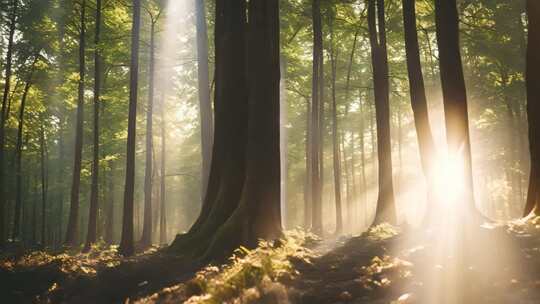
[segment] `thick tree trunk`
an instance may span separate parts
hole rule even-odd
[[[198,82],[199,102],[201,137],[202,170],[201,175],[201,199],[203,200],[206,193],[210,171],[210,166],[212,158],[213,131],[213,119],[210,92],[208,43],[206,16],[204,0],[195,0],[196,8],[197,51],[198,69]]]
[[[125,182],[122,224],[122,232],[119,252],[125,256],[130,256],[134,254],[134,234],[133,230],[134,202],[135,170],[136,126],[136,121],[138,89],[139,48],[141,5],[141,0],[133,0],[133,13],[131,37],[131,52],[130,75],[129,113],[128,120],[128,132],[126,162],[126,177]]]
[[[3,247],[5,240],[5,234],[4,230],[5,226],[4,219],[5,221],[5,203],[6,201],[4,160],[5,148],[5,126],[8,115],[7,106],[7,101],[9,96],[12,71],[12,58],[14,42],[14,37],[16,26],[17,16],[18,0],[11,0],[12,10],[10,14],[9,27],[8,42],[6,54],[5,69],[4,87],[1,110],[0,117],[0,248]]]
[[[245,176],[245,160],[247,140],[247,119],[248,115],[247,102],[247,75],[241,71],[246,71],[246,5],[245,0],[217,0],[216,5],[215,48],[215,76],[216,82],[214,103],[215,115],[215,131],[211,167],[207,191],[200,215],[188,234],[184,235],[178,235],[171,246],[172,250],[187,250],[186,246],[190,243],[201,244],[206,240],[227,220],[238,205],[240,198]]]
[[[249,5],[248,68],[249,90],[249,124],[246,166],[246,176],[241,198],[238,207],[228,220],[218,231],[205,255],[210,258],[219,257],[225,252],[229,253],[240,245],[256,246],[259,239],[275,239],[281,237],[280,186],[280,110],[279,98],[280,94],[279,35],[279,17],[278,0],[250,0]]]
[[[322,101],[321,83],[325,81],[322,79],[323,49],[322,24],[320,6],[320,0],[312,0],[312,7],[313,33],[313,54],[312,107],[311,126],[312,143],[311,147],[312,153],[311,157],[312,161],[311,167],[312,179],[312,231],[317,234],[323,234],[322,213],[322,152],[321,148],[322,144],[322,129],[321,120],[322,114],[321,109],[323,108]]]
[[[527,62],[526,71],[527,99],[527,113],[529,124],[529,134],[531,166],[529,185],[525,215],[533,212],[536,216],[540,215],[540,58],[538,55],[540,52],[540,3],[535,0],[527,0],[528,28]]]
[[[391,147],[390,116],[388,63],[387,54],[384,3],[384,0],[369,0],[368,7],[368,18],[369,32],[372,54],[372,59],[375,99],[376,114],[379,179],[379,192],[377,204],[375,223],[388,222],[394,224],[397,222],[394,198]]]
[[[457,166],[461,167],[459,174],[462,176],[464,189],[463,198],[466,206],[474,216],[477,212],[474,204],[471,149],[468,120],[467,97],[459,45],[459,35],[458,14],[455,0],[435,0],[437,38],[439,53],[439,60],[445,119],[446,133],[448,148],[448,155],[450,160],[457,162]]]
[[[331,37],[332,37],[330,54],[332,73],[332,132],[333,154],[334,191],[336,214],[336,234],[342,233],[343,229],[343,215],[342,208],[341,185],[341,168],[340,143],[338,131],[337,103],[336,96],[336,80],[337,66],[338,52],[335,48],[333,36],[333,28],[331,28]],[[351,210],[349,210],[349,214],[351,214]]]
[[[75,246],[77,243],[79,214],[79,194],[81,170],[83,139],[84,107],[85,64],[85,36],[86,24],[85,20],[86,0],[83,0],[80,8],[80,20],[79,49],[79,70],[78,93],[75,142],[74,153],[74,159],[70,205],[70,210],[68,224],[66,234],[65,244],[69,246]]]
[[[144,211],[143,228],[141,244],[144,248],[152,244],[152,212],[153,176],[153,114],[154,92],[155,66],[155,27],[157,20],[151,20],[150,40],[149,77],[148,101],[146,116],[146,153],[145,166],[144,189]]]
[[[92,166],[91,189],[90,205],[87,235],[84,251],[90,250],[92,244],[97,241],[97,226],[99,183],[99,131],[100,94],[101,84],[101,57],[100,44],[101,20],[102,0],[96,0],[96,7],[95,32],[94,43],[95,47],[94,62],[94,106],[93,129],[93,155]]]

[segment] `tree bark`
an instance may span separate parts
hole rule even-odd
[[[338,129],[337,105],[336,94],[336,80],[337,66],[338,52],[335,48],[334,42],[333,25],[330,29],[331,33],[331,45],[330,54],[332,73],[332,131],[333,153],[333,162],[334,184],[335,207],[336,209],[336,234],[341,234],[343,230],[343,215],[342,208],[341,185],[341,167],[340,144]]]
[[[40,129],[40,152],[41,174],[41,198],[42,206],[41,233],[41,245],[44,249],[47,244],[46,239],[46,230],[47,208],[47,196],[48,188],[47,181],[48,173],[47,162],[48,154],[47,150],[43,118],[41,116]]]
[[[163,97],[160,110],[161,112],[161,165],[160,188],[160,244],[166,244],[168,239],[167,234],[166,208],[166,140],[165,117],[165,99]]]
[[[212,158],[213,131],[213,119],[210,92],[208,53],[208,42],[206,16],[204,0],[195,0],[196,8],[197,51],[198,69],[198,82],[199,102],[201,137],[202,170],[201,175],[201,199],[203,200],[206,193],[210,171],[210,166]]]
[[[369,0],[368,7],[368,20],[370,41],[372,53],[372,59],[375,99],[377,134],[377,139],[379,183],[379,194],[378,194],[375,224],[379,224],[383,222],[388,222],[393,224],[397,223],[396,212],[394,198],[391,147],[390,116],[388,63],[387,54],[384,3],[384,0]]]
[[[536,216],[540,215],[540,59],[538,55],[540,52],[540,2],[533,0],[527,0],[528,28],[528,37],[526,75],[527,97],[527,113],[529,124],[529,145],[531,161],[530,177],[525,211],[525,215],[529,215],[531,212]]]
[[[311,100],[307,99],[306,102],[307,107],[306,112],[306,132],[305,136],[306,144],[305,148],[306,158],[306,172],[304,194],[304,229],[308,231],[311,227],[312,219],[312,150],[312,119]]]
[[[242,195],[237,208],[231,216],[217,232],[204,256],[210,258],[221,258],[224,252],[231,252],[240,245],[256,246],[260,239],[272,240],[281,237],[280,188],[280,94],[279,33],[279,17],[278,0],[250,0],[249,5],[248,40],[249,125],[246,164],[246,173]]]
[[[449,158],[462,163],[460,173],[464,182],[464,194],[465,207],[470,209],[472,215],[477,213],[474,203],[471,150],[468,120],[467,97],[459,45],[459,35],[458,14],[455,0],[435,0],[436,24],[436,30],[439,53],[439,60],[442,90],[448,152]]]
[[[75,142],[74,153],[74,159],[70,205],[70,210],[68,224],[66,234],[65,244],[69,246],[75,246],[77,243],[79,214],[79,194],[82,156],[83,138],[84,108],[85,65],[85,38],[86,24],[85,20],[86,0],[82,0],[80,7],[80,27],[81,25],[79,36],[79,70],[78,93]]]
[[[128,120],[128,132],[126,162],[126,177],[125,182],[122,224],[122,232],[119,252],[125,256],[130,256],[134,254],[134,234],[133,230],[134,202],[135,170],[136,127],[136,121],[138,89],[139,53],[139,47],[141,4],[140,0],[132,0],[133,10],[133,14],[131,36],[131,52],[130,75],[129,113]]]
[[[312,7],[313,35],[313,53],[312,108],[311,124],[312,146],[311,145],[312,153],[311,157],[312,161],[312,195],[312,231],[317,234],[322,234],[323,230],[322,217],[322,152],[321,148],[322,130],[321,120],[322,115],[321,110],[322,99],[321,84],[324,80],[320,77],[322,76],[323,52],[322,23],[321,17],[320,4],[320,0],[312,0]]]
[[[12,238],[17,240],[20,236],[20,221],[22,206],[22,141],[24,121],[24,117],[26,106],[26,102],[29,90],[32,84],[32,76],[35,64],[38,58],[38,54],[37,54],[32,65],[32,67],[24,88],[20,107],[18,127],[16,148],[15,155],[15,166],[16,188],[15,206],[14,217],[14,222]]]
[[[248,96],[247,87],[246,62],[246,5],[245,0],[217,0],[216,5],[215,46],[215,96],[214,100],[215,120],[215,131],[211,167],[207,191],[199,217],[186,235],[178,235],[171,246],[171,250],[184,250],[191,243],[203,245],[204,241],[208,242],[211,235],[227,220],[238,205],[240,198],[245,176],[245,160],[247,141],[247,121],[248,113],[247,100]]]
[[[99,122],[100,100],[101,80],[101,57],[100,44],[101,20],[102,0],[96,0],[95,34],[94,41],[95,46],[94,61],[94,93],[93,142],[93,155],[92,166],[91,189],[90,205],[87,235],[84,251],[89,251],[91,247],[97,240],[97,226],[99,183],[99,139],[100,135]]]
[[[149,75],[148,101],[146,115],[146,153],[145,166],[144,189],[144,211],[143,228],[141,244],[144,248],[152,244],[152,212],[153,176],[153,119],[155,72],[155,27],[157,22],[152,15],[151,17],[150,42]]]

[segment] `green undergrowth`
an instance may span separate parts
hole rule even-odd
[[[314,235],[299,230],[287,231],[284,237],[276,242],[260,241],[259,246],[252,250],[242,247],[238,248],[226,264],[219,267],[210,265],[197,273],[193,279],[186,283],[167,288],[147,298],[141,300],[137,303],[176,303],[180,301],[191,304],[245,303],[257,302],[265,298],[274,303],[280,302],[278,298],[286,298],[286,291],[283,284],[295,278],[298,274],[293,265],[293,260],[301,260],[306,263],[310,263],[315,253],[305,245],[317,239]]]
[[[56,254],[51,253],[44,251],[35,251],[28,253],[16,258],[7,259],[0,261],[0,269],[11,271],[18,271],[41,267],[42,266],[54,265],[62,272],[68,275],[95,275],[100,268],[114,267],[120,264],[123,258],[118,252],[118,245],[107,245],[101,241],[91,246],[90,250],[84,253],[77,250],[71,250]],[[158,250],[153,246],[142,254],[150,254]]]

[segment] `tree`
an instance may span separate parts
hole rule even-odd
[[[101,60],[100,41],[102,6],[102,0],[96,0],[95,31],[94,43],[95,47],[94,58],[94,99],[93,146],[92,174],[90,203],[87,236],[85,247],[85,251],[90,250],[92,244],[96,242],[97,238],[97,226],[99,183],[98,185],[99,173],[99,140],[100,136],[99,123],[100,101],[101,79]]]
[[[132,25],[130,75],[129,111],[128,116],[128,132],[126,162],[126,173],[124,193],[124,205],[122,220],[122,231],[119,252],[125,256],[130,256],[134,254],[134,239],[133,226],[134,204],[135,168],[136,123],[138,84],[139,52],[139,47],[141,4],[140,0],[133,0],[133,15]]]
[[[46,245],[46,232],[47,210],[47,203],[48,187],[47,183],[48,175],[48,168],[47,164],[48,160],[48,154],[44,126],[44,122],[43,113],[41,113],[40,122],[39,138],[40,146],[41,184],[41,199],[42,205],[41,212],[42,210],[41,227],[41,244],[44,248]]]
[[[527,101],[527,115],[529,123],[529,145],[531,161],[530,175],[525,212],[525,216],[531,214],[540,215],[540,141],[540,59],[538,55],[540,51],[540,3],[533,0],[527,0],[528,30],[528,35],[526,75]]]
[[[80,7],[80,22],[79,45],[79,70],[78,91],[75,140],[74,155],[74,159],[70,205],[70,210],[68,224],[66,234],[65,244],[69,246],[75,246],[77,243],[79,212],[79,196],[81,173],[82,152],[83,144],[84,101],[85,73],[85,40],[86,24],[85,20],[86,0],[82,0]]]
[[[377,135],[378,165],[379,171],[379,190],[375,220],[375,224],[383,222],[396,223],[397,219],[396,214],[394,198],[391,147],[390,118],[388,60],[386,41],[385,16],[384,0],[369,0],[368,7],[368,22],[371,51],[375,100]]]
[[[160,15],[160,12],[155,15],[149,11],[151,21],[150,28],[150,42],[149,75],[148,102],[146,113],[146,153],[145,166],[144,189],[144,208],[143,229],[141,243],[144,248],[152,244],[152,201],[153,185],[152,181],[153,173],[153,115],[155,83],[155,45],[156,25]]]
[[[245,176],[245,161],[247,138],[247,74],[240,72],[246,70],[246,7],[245,0],[220,0],[216,2],[215,39],[215,77],[216,81],[214,102],[215,130],[210,176],[206,193],[199,216],[187,234],[177,236],[170,248],[179,250],[191,243],[197,244],[204,240],[208,241],[210,237],[229,217],[237,206],[241,193]]]
[[[165,125],[166,125],[165,116],[165,98],[163,98],[161,102],[161,121],[160,125],[161,131],[161,158],[160,191],[160,244],[167,244],[167,231],[166,227],[167,223],[166,210],[167,210],[166,205],[166,137],[167,137]]]
[[[28,93],[32,85],[32,78],[36,64],[39,58],[39,52],[37,52],[32,63],[23,91],[19,112],[19,116],[15,157],[15,171],[16,189],[13,234],[13,238],[18,238],[20,234],[20,222],[22,207],[22,157],[23,135],[24,120]]]
[[[311,126],[310,132],[312,137],[311,142],[311,182],[312,190],[311,198],[312,204],[311,208],[312,212],[312,231],[317,234],[322,234],[323,231],[322,220],[322,140],[323,126],[321,125],[322,117],[321,109],[323,108],[322,103],[323,94],[321,89],[323,86],[323,49],[322,26],[320,4],[320,0],[312,0],[312,7],[313,35],[313,63],[312,86]]]
[[[416,0],[402,0],[404,24],[405,43],[411,104],[413,112],[422,167],[425,178],[428,185],[428,196],[432,204],[433,196],[429,194],[432,192],[432,184],[434,176],[434,168],[435,146],[429,121],[428,109],[423,76],[420,59],[420,55],[417,30],[416,25],[416,13],[415,6]]]
[[[216,132],[211,174],[206,200],[213,196],[216,200],[206,204],[212,208],[196,234],[177,238],[171,246],[172,251],[180,249],[203,256],[204,259],[221,258],[239,245],[255,246],[259,239],[272,239],[281,236],[280,192],[279,81],[280,77],[279,52],[279,20],[277,0],[254,0],[249,2],[249,21],[246,25],[246,0],[217,0],[216,5],[216,93],[215,104]],[[221,189],[217,194],[212,194],[216,172],[219,172],[222,185],[232,185],[236,188]],[[181,246],[188,244],[187,240],[197,247],[190,250]],[[225,157],[214,152],[227,148]],[[229,169],[231,161],[239,166]],[[247,41],[247,63],[244,53]],[[240,179],[231,184],[231,179]],[[246,63],[249,69],[243,69]],[[231,151],[239,153],[231,155]]]
[[[196,8],[197,51],[198,92],[199,96],[200,128],[201,126],[201,157],[202,155],[201,191],[202,197],[206,192],[210,170],[210,166],[212,154],[213,134],[213,122],[209,82],[208,46],[208,42],[206,18],[205,5],[203,0],[195,0]]]
[[[4,87],[0,117],[0,247],[3,247],[5,240],[4,225],[5,215],[4,216],[5,208],[5,203],[6,199],[4,175],[5,174],[4,165],[5,143],[5,131],[6,121],[9,113],[7,110],[7,103],[10,91],[11,78],[12,72],[12,59],[14,44],[14,36],[16,28],[17,20],[18,0],[11,0],[11,10],[9,20],[9,30],[5,64],[5,70]],[[18,231],[17,234],[13,236],[18,236]]]
[[[459,45],[459,36],[458,13],[455,0],[435,0],[436,24],[436,33],[439,52],[439,61],[442,90],[447,142],[449,161],[456,163],[454,165],[458,167],[459,173],[463,180],[463,199],[467,204],[465,207],[469,209],[472,213],[476,213],[474,202],[471,151],[468,119],[467,96],[465,84],[461,57]]]
[[[210,246],[205,252],[205,256],[211,258],[222,257],[223,252],[231,252],[240,245],[256,246],[260,239],[272,240],[281,237],[280,186],[281,188],[280,173],[280,101],[279,26],[279,17],[278,0],[250,0],[249,5],[248,38],[248,56],[249,116],[245,179],[240,200],[237,208],[223,226],[219,228],[213,238]]]
[[[336,234],[340,234],[343,229],[343,217],[342,212],[341,189],[341,162],[339,141],[338,126],[336,91],[336,79],[337,69],[338,51],[334,43],[334,35],[333,24],[330,24],[331,39],[330,48],[331,73],[332,75],[332,125],[333,153],[334,185],[336,213]],[[330,23],[335,22],[332,19]],[[348,213],[352,213],[350,209]]]

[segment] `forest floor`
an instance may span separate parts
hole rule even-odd
[[[182,258],[167,255],[153,249],[129,259],[120,259],[114,247],[108,249],[96,248],[87,254],[69,254],[52,255],[41,252],[35,252],[22,257],[5,259],[0,264],[0,291],[2,303],[249,303],[431,303],[540,303],[540,218],[525,222],[515,222],[498,225],[486,225],[457,232],[438,229],[432,231],[399,229],[388,225],[380,225],[357,237],[327,238],[323,241],[299,231],[293,231],[278,244],[264,242],[255,250],[240,248],[224,266],[203,266]]]

